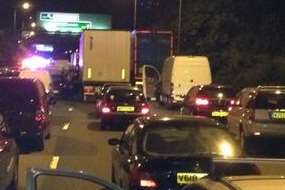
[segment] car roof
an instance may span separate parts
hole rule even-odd
[[[198,88],[199,86],[201,90],[206,89],[225,89],[225,88],[229,89],[233,89],[233,87],[229,85],[221,85],[215,84],[212,84],[208,85],[198,85]]]
[[[141,124],[148,126],[149,124],[156,123],[177,123],[182,122],[180,123],[185,123],[190,122],[188,123],[200,122],[206,124],[210,126],[216,126],[219,128],[221,128],[222,124],[215,120],[210,118],[200,116],[196,116],[174,115],[167,115],[163,116],[156,116],[142,117],[137,119],[137,121],[140,125]]]
[[[278,189],[282,186],[283,188],[285,184],[285,180],[284,176],[274,176],[258,175],[260,176],[254,175],[251,175],[247,176],[243,176],[225,177],[223,178],[219,181],[234,190],[236,189],[239,190],[241,189],[246,190],[252,189],[253,185],[255,189],[264,190],[273,190]],[[271,188],[268,187],[270,186]]]

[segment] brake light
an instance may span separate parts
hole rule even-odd
[[[209,103],[208,99],[202,98],[196,98],[195,103],[197,104],[195,105],[201,106],[205,106],[209,105]]]
[[[102,113],[110,113],[111,111],[111,109],[109,107],[105,106],[103,107],[102,108]]]
[[[151,177],[151,176],[148,172],[144,171],[140,168],[135,168],[131,170],[131,179],[132,185],[137,186],[149,188],[157,188],[159,186],[157,181]]]
[[[141,109],[141,113],[144,114],[148,114],[150,112],[150,108],[148,107],[144,107]]]
[[[35,117],[35,121],[40,122],[45,122],[47,119],[44,108],[42,106],[41,109],[37,111]]]

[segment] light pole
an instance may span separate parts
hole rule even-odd
[[[178,24],[177,39],[177,53],[180,53],[181,39],[181,33],[182,17],[182,12],[183,0],[179,0],[179,9],[178,20]]]
[[[134,0],[134,8],[133,23],[133,30],[136,30],[137,24],[137,0]]]
[[[15,38],[17,38],[17,11],[19,7],[19,4],[17,3],[14,9],[13,16],[13,30]],[[23,2],[21,5],[21,9],[25,11],[29,10],[29,8],[30,10],[32,5],[28,2]]]

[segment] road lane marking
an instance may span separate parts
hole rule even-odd
[[[58,164],[60,157],[58,156],[53,156],[49,166],[50,169],[57,169]]]
[[[65,123],[62,129],[63,130],[68,130],[68,129],[70,125],[70,123]]]

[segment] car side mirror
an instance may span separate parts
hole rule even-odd
[[[8,131],[7,127],[2,127],[0,130],[1,136],[5,138],[13,138],[14,137],[13,133],[9,130]]]
[[[70,171],[51,169],[37,169],[33,168],[28,171],[27,176],[27,190],[31,190],[52,189],[62,189],[62,187],[64,187],[68,189],[78,189],[73,187],[90,187],[90,189],[97,189],[120,190],[124,190],[115,184],[102,179],[95,176],[82,171],[77,172],[75,171]]]
[[[121,141],[120,140],[115,138],[112,138],[108,140],[108,144],[112,146],[114,146],[119,145]]]

